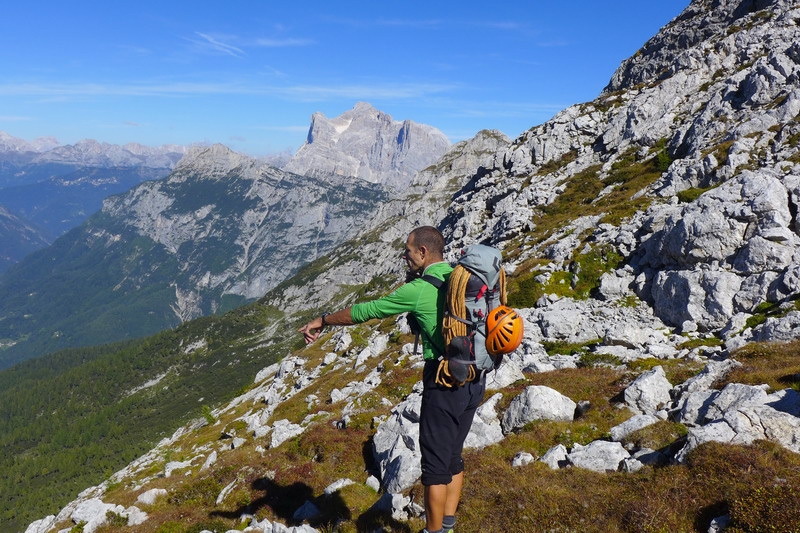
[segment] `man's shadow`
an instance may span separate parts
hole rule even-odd
[[[304,521],[315,528],[333,528],[340,520],[347,520],[351,519],[351,514],[338,492],[328,495],[314,496],[312,488],[303,482],[296,482],[289,485],[281,485],[268,478],[259,478],[252,483],[252,489],[265,494],[249,504],[232,511],[211,511],[211,516],[237,520],[244,514],[255,515],[261,508],[268,507],[279,521],[288,526],[299,525]],[[295,512],[307,502],[313,503],[320,511],[318,515],[306,517],[299,520],[295,518]]]
[[[298,526],[304,521],[316,529],[335,530],[338,522],[351,520],[351,513],[338,491],[329,495],[323,494],[315,498],[312,487],[299,481],[288,485],[281,485],[268,478],[259,478],[252,483],[253,490],[263,492],[262,496],[248,504],[231,511],[211,511],[210,516],[239,521],[242,515],[254,515],[266,506],[270,509],[276,520],[288,526]],[[388,528],[393,532],[412,533],[409,525],[392,518],[391,511],[380,505],[380,499],[372,507],[360,515],[356,521],[357,531],[374,531],[381,528]],[[320,511],[318,515],[300,520],[295,519],[295,512],[307,502],[313,503]]]

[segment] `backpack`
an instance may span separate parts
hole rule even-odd
[[[463,250],[448,281],[444,282],[432,276],[422,276],[424,280],[446,292],[444,317],[442,327],[446,351],[440,355],[440,365],[437,374],[437,383],[450,387],[459,386],[483,373],[495,370],[502,362],[503,355],[491,356],[486,347],[487,326],[486,319],[490,312],[501,305],[505,305],[505,273],[501,263],[501,252],[496,248],[484,245],[471,245]]]

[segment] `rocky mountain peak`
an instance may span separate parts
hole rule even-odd
[[[29,142],[15,137],[5,132],[0,131],[0,153],[15,152],[33,152],[35,153],[47,151],[59,146],[58,140],[53,137],[41,137]]]
[[[636,54],[622,63],[604,90],[605,94],[668,78],[680,70],[693,67],[706,61],[704,50],[711,48],[730,48],[730,43],[725,44],[727,36],[740,39],[743,33],[753,29],[772,39],[782,39],[781,33],[796,31],[796,13],[790,13],[795,3],[790,0],[704,0],[693,2],[678,16],[669,23],[656,35],[645,43]],[[778,13],[786,13],[781,16],[774,16]]]
[[[443,133],[435,128],[410,121],[396,121],[389,115],[364,102],[359,102],[352,109],[330,120],[321,113],[313,114],[306,142],[283,168],[289,172],[317,177],[338,176],[349,176],[398,188],[408,185],[416,173],[436,161],[450,147],[450,142]]]
[[[218,143],[209,146],[205,145],[197,145],[190,148],[187,153],[177,164],[170,179],[184,179],[188,176],[216,179],[222,178],[235,169],[253,168],[257,162],[252,158],[232,150],[224,145]]]

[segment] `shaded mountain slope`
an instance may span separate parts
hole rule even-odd
[[[206,149],[181,163],[166,180],[144,183],[125,194],[106,200],[103,210],[44,250],[29,257],[0,278],[1,311],[0,336],[12,345],[0,355],[5,366],[64,347],[110,342],[153,333],[199,316],[226,310],[262,295],[269,288],[350,236],[351,228],[365,222],[387,196],[382,187],[359,181],[323,181],[289,174],[218,146]]]

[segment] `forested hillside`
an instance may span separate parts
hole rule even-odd
[[[0,373],[0,446],[4,452],[0,457],[2,505],[0,520],[4,531],[18,531],[39,514],[62,505],[88,485],[99,482],[173,432],[177,425],[202,416],[203,412],[249,385],[255,372],[280,358],[297,339],[271,336],[282,314],[260,305],[252,305],[222,317],[203,318],[146,339],[98,347],[72,349],[23,363]]]

